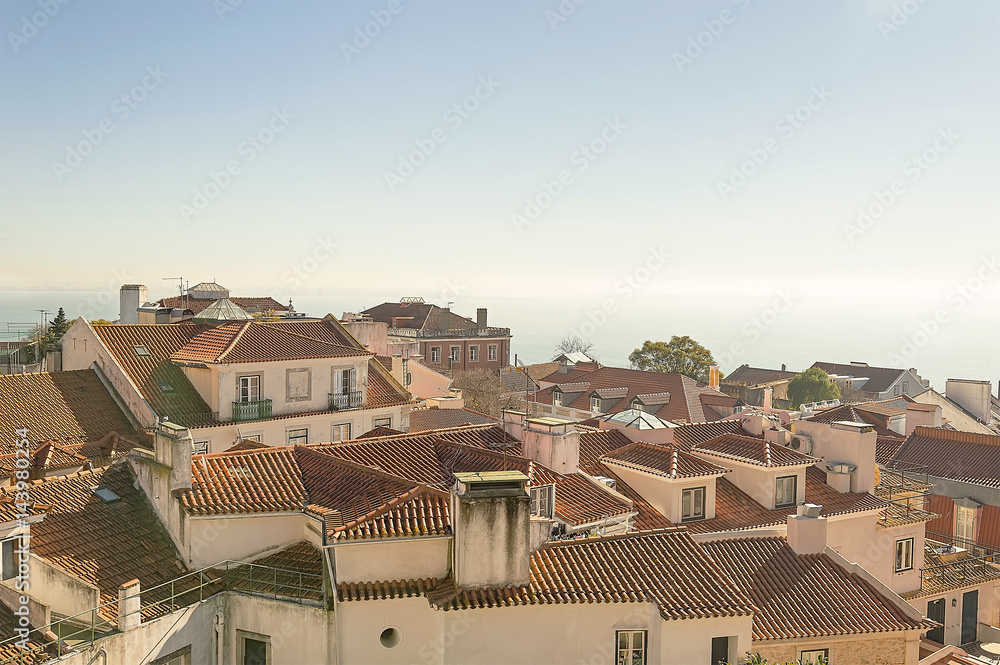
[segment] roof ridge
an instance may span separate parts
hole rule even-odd
[[[642,531],[635,531],[624,533],[557,541],[547,541],[539,550],[550,550],[596,543],[620,540],[636,540],[659,536],[681,533],[688,533],[687,526],[675,526],[673,527]]]
[[[419,484],[413,488],[391,500],[382,504],[368,513],[358,518],[339,527],[334,531],[344,531],[369,521],[413,500],[421,495],[427,494],[439,499],[444,499],[448,496],[445,492],[431,488],[423,484]]]
[[[373,467],[333,455],[323,451],[313,449],[302,445],[298,444],[293,447],[293,453],[300,453],[312,456],[317,459],[374,476],[411,488],[415,485],[421,484],[408,479],[401,477],[378,468]],[[296,458],[296,465],[299,466],[298,461]]]
[[[237,324],[241,328],[233,338],[228,346],[223,351],[216,355],[215,362],[218,362],[224,359],[227,354],[231,351],[254,322],[255,321],[244,321]]]
[[[338,344],[296,332],[284,329],[273,324],[280,323],[296,323],[291,321],[286,322],[269,322],[265,323],[257,322],[247,322],[250,323],[256,323],[271,330],[277,331],[283,334],[297,337],[340,349],[345,349],[353,351],[360,351],[359,355],[365,355],[369,354],[374,356],[375,354],[369,350]]]

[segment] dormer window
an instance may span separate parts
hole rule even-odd
[[[632,410],[642,411],[643,409],[643,404],[638,400],[634,400],[631,405]]]
[[[554,513],[554,485],[539,486],[530,488],[531,506],[531,513],[538,516],[548,518],[552,518]]]
[[[137,356],[146,357],[150,356],[150,354],[144,345],[134,345],[133,348]]]
[[[775,502],[775,508],[790,507],[796,505],[797,484],[797,476],[782,476],[776,479]]]
[[[562,406],[562,391],[553,391],[553,401],[554,405],[558,406]]]
[[[601,398],[597,396],[593,396],[591,399],[591,412],[601,412]]]
[[[705,518],[705,487],[698,487],[682,490],[682,509],[681,516],[683,521],[699,520]]]

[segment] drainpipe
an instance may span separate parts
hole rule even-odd
[[[225,620],[224,615],[221,611],[216,613],[215,622],[215,629],[217,640],[217,648],[216,665],[223,665],[224,661],[224,634]]]

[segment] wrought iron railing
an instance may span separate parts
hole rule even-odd
[[[991,554],[984,556],[966,556],[951,562],[924,567],[920,569],[921,587],[923,589],[939,583],[942,578],[953,580],[957,582],[966,581],[970,584],[986,578],[988,574],[1000,572],[996,566],[997,558]]]
[[[12,664],[25,665],[42,662],[87,647],[118,630],[117,620],[136,614],[150,618],[155,618],[203,600],[220,592],[231,592],[306,605],[326,606],[322,575],[306,573],[239,561],[227,560],[209,567],[183,575],[168,582],[146,589],[140,589],[140,598],[163,596],[160,600],[140,604],[138,608],[119,615],[119,600],[112,601],[86,611],[31,630],[25,638],[19,635],[0,641],[0,653],[15,648],[17,652],[0,660],[0,665]],[[19,644],[31,642],[32,646],[20,649]]]
[[[329,393],[329,406],[330,410],[346,410],[360,408],[363,404],[363,395],[362,391],[358,390],[344,393]]]
[[[241,422],[268,419],[272,416],[272,399],[265,399],[263,400],[243,402],[237,401],[232,403],[233,422]]]

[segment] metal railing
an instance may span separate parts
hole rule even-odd
[[[1000,569],[996,565],[997,559],[994,555],[964,557],[952,562],[930,566],[926,566],[920,569],[921,588],[929,587],[933,583],[938,582],[942,577],[953,578],[955,582],[963,582],[974,583],[978,580],[985,580],[989,573],[1000,573]]]
[[[265,400],[251,401],[247,402],[235,401],[232,404],[232,418],[233,422],[241,422],[268,419],[272,416],[272,399],[263,399]]]
[[[969,539],[952,535],[926,531],[924,536],[928,539],[946,544],[953,544],[969,551],[977,556],[990,556],[995,557],[995,561],[1000,563],[1000,550],[988,546]]]
[[[139,590],[139,597],[164,596],[160,599],[140,605],[137,609],[119,614],[119,600],[108,602],[86,611],[31,630],[26,637],[15,636],[0,641],[0,653],[15,648],[18,652],[0,660],[0,665],[39,663],[90,646],[102,638],[118,632],[118,620],[134,615],[150,620],[202,601],[218,593],[231,592],[306,605],[326,606],[323,576],[228,559],[211,567],[189,573],[159,585]]]
[[[329,393],[329,406],[330,410],[347,410],[359,408],[363,405],[363,393],[359,390],[342,393]]]
[[[934,514],[925,509],[927,491],[912,492],[907,496],[894,499],[881,498],[889,504],[878,513],[878,525],[885,527],[889,527],[903,523],[908,523],[914,520],[932,521]]]

